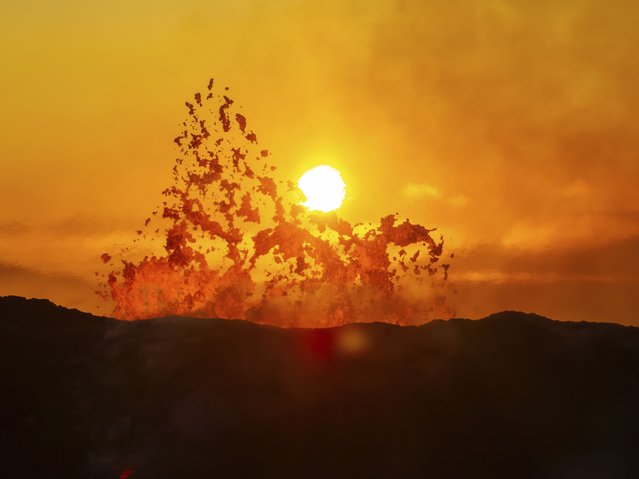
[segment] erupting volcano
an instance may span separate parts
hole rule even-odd
[[[115,301],[115,317],[122,319],[136,319],[175,315],[245,319],[282,326],[330,326],[353,322],[382,321],[403,324],[422,323],[434,317],[450,317],[452,313],[444,301],[449,264],[442,262],[444,238],[433,239],[433,230],[390,214],[382,217],[379,223],[353,224],[339,217],[335,211],[344,198],[345,188],[339,172],[326,166],[315,168],[301,178],[298,186],[292,181],[280,178],[267,150],[259,146],[256,134],[248,128],[246,117],[238,111],[227,90],[217,94],[211,79],[205,94],[196,93],[192,102],[186,102],[188,117],[175,141],[180,151],[173,169],[173,184],[163,192],[164,200],[138,233],[151,252],[139,254],[143,242],[136,241],[136,247],[102,255],[102,259],[113,270],[106,274],[100,294]],[[331,191],[328,197],[317,196],[318,181]],[[123,267],[119,270],[113,259],[121,259]],[[162,249],[152,250],[162,242]]]

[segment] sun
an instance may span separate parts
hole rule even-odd
[[[327,165],[320,165],[305,172],[298,181],[298,185],[300,189],[305,195],[306,199],[302,204],[311,210],[316,210],[324,212],[328,212],[336,209],[340,207],[345,197],[345,184],[339,171]]]

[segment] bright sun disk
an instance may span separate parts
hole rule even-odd
[[[298,181],[298,185],[300,189],[306,197],[306,201],[302,204],[311,210],[318,210],[324,212],[328,212],[336,209],[341,206],[346,194],[345,188],[346,186],[339,171],[327,165],[320,165],[309,170],[302,175]]]

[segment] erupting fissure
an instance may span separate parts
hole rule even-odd
[[[277,179],[277,169],[269,161],[269,152],[259,147],[256,137],[226,91],[217,94],[211,79],[205,95],[196,92],[193,102],[186,102],[188,117],[175,141],[180,153],[173,168],[173,184],[163,192],[164,200],[138,233],[149,249],[146,256],[136,258],[132,250],[104,253],[101,260],[113,269],[105,275],[100,294],[114,299],[116,318],[137,319],[174,315],[239,318],[282,326],[332,326],[350,322],[383,321],[404,324],[422,323],[434,317],[449,317],[452,313],[446,305],[444,294],[449,265],[440,261],[443,254],[443,237],[436,240],[430,235],[434,230],[391,215],[384,216],[378,224],[351,224],[334,213],[313,212],[301,205],[303,196],[293,182]],[[163,241],[162,249],[152,252],[153,238]],[[134,250],[143,250],[143,242],[138,241]],[[123,267],[116,268],[114,260],[121,260]]]

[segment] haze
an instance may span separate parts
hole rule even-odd
[[[129,244],[151,210],[161,201],[160,192],[168,183],[175,154],[173,139],[185,115],[184,102],[211,77],[228,86],[283,175],[293,181],[315,164],[331,164],[340,170],[350,191],[339,212],[352,221],[370,220],[394,211],[430,227],[437,226],[446,237],[448,251],[456,254],[450,277],[459,293],[449,300],[459,316],[479,317],[501,309],[521,309],[563,320],[605,320],[639,325],[639,189],[639,138],[636,134],[639,66],[637,55],[639,4],[620,0],[613,8],[604,0],[506,2],[502,1],[323,1],[146,2],[98,4],[12,0],[5,2],[0,31],[3,46],[1,111],[0,293],[45,297],[68,306],[104,314],[109,312],[93,292],[100,254],[118,244]]]

